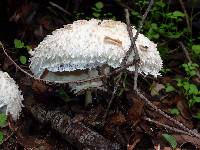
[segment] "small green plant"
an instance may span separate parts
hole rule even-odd
[[[92,6],[92,10],[95,11],[91,14],[95,17],[98,18],[101,16],[102,10],[104,6],[103,2],[100,1],[96,3],[95,4],[93,8]]]
[[[90,19],[94,17],[98,19],[107,18],[109,18],[113,20],[116,20],[116,17],[110,12],[106,12],[106,13],[103,11],[104,7],[104,3],[101,1],[97,1],[99,2],[96,2],[92,8],[93,13],[92,11],[92,17],[87,17],[85,18]]]
[[[175,149],[177,147],[177,143],[175,137],[171,135],[167,134],[162,134],[163,138],[169,143],[171,147]]]
[[[193,118],[195,118],[199,120],[200,120],[200,112],[199,112],[197,113],[195,114],[197,115],[193,115]]]
[[[193,57],[198,58],[200,58],[200,45],[192,45],[192,51]]]
[[[6,126],[7,126],[7,117],[4,113],[0,113],[0,127],[2,128]],[[2,131],[0,131],[0,144],[2,144],[3,143],[4,135]]]
[[[24,42],[20,41],[22,40],[15,39],[14,41],[14,45],[16,49],[23,49],[30,50],[31,48],[29,45],[25,45]],[[20,55],[19,60],[21,64],[26,64],[27,62],[27,57],[23,55],[22,56],[20,52]]]
[[[24,48],[28,50],[32,49],[31,48],[29,45],[25,45],[24,42],[20,41],[22,40],[15,39],[14,42],[15,48],[21,49],[19,48]]]
[[[176,78],[177,84],[177,86],[183,89],[183,92],[186,97],[188,101],[189,107],[192,107],[194,104],[199,103],[200,103],[200,92],[195,84],[191,83],[187,80],[182,79],[178,78],[177,80]]]
[[[191,77],[197,75],[197,70],[199,66],[198,64],[194,63],[188,63],[186,64],[182,64],[182,68],[183,66],[185,71],[186,72],[188,77]]]

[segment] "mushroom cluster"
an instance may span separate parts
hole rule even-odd
[[[43,41],[31,52],[32,57],[30,59],[30,68],[36,77],[40,77],[47,81],[64,81],[68,82],[87,79],[98,75],[97,67],[103,68],[105,73],[108,67],[115,68],[119,67],[126,53],[130,49],[131,43],[128,33],[126,24],[119,21],[107,20],[102,20],[92,19],[90,20],[80,20],[76,21],[71,24],[66,25],[62,28],[53,31],[51,35],[47,35]],[[146,75],[151,75],[155,76],[160,75],[159,71],[161,70],[162,66],[162,60],[157,49],[157,45],[140,33],[136,41],[136,47],[137,47],[140,59],[140,64],[138,70],[139,73]],[[69,84],[75,93],[92,88],[103,89],[101,81],[97,81],[93,82],[87,83],[80,85]],[[129,57],[127,63],[132,62],[134,57],[134,51]],[[134,65],[126,69],[134,72]],[[132,26],[133,36],[135,35],[137,30]],[[45,77],[43,73],[47,71],[49,72],[45,74]]]
[[[19,89],[18,84],[17,86],[15,82],[8,74],[8,73],[0,71],[0,105],[0,111],[6,114],[6,115],[10,114],[12,116],[13,120],[17,120],[19,118],[20,114],[21,111],[23,106],[22,101],[23,101],[23,97],[20,90]]]

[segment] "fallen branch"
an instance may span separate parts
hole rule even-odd
[[[192,130],[191,130],[178,121],[174,119],[158,108],[152,103],[138,90],[137,89],[136,94],[138,94],[143,101],[144,99],[145,104],[149,105],[150,106],[157,112],[166,118],[170,120],[169,121],[173,122],[173,123],[185,131],[189,133],[188,134],[192,135],[198,138],[200,138],[200,134]]]
[[[172,127],[168,125],[161,123],[157,121],[153,120],[150,118],[145,117],[145,118],[143,119],[147,121],[155,124],[163,127],[172,131],[179,133],[185,134],[191,136],[191,133],[190,135],[187,131],[186,133],[184,130],[177,129],[179,128]]]
[[[131,46],[128,51],[127,51],[125,56],[123,60],[122,61],[121,65],[122,67],[125,63],[126,65],[126,62],[132,51],[134,50],[136,56],[137,54],[139,57],[137,50],[136,48],[135,50],[134,44],[135,46],[134,42],[135,43],[142,28],[145,20],[154,2],[154,0],[151,0],[148,6],[148,7],[145,12],[140,23],[139,28],[138,28],[136,33],[134,37],[133,36],[132,31],[131,27],[132,28],[130,25],[129,17],[129,13],[127,13],[128,11],[129,10],[125,9],[126,14],[126,18],[127,20],[125,21],[129,21],[127,23],[127,30],[128,30],[131,41]]]
[[[126,53],[125,56],[122,61],[121,66],[125,65],[127,61],[128,58],[133,51],[134,51],[134,59],[132,60],[136,61],[135,67],[134,78],[134,88],[132,89],[137,90],[137,85],[138,71],[140,58],[138,52],[137,48],[135,43],[138,37],[139,33],[141,30],[148,13],[150,10],[152,6],[154,1],[152,0],[151,0],[148,6],[148,7],[145,12],[140,23],[139,28],[138,28],[136,33],[134,37],[133,38],[132,28],[130,22],[130,17],[128,9],[125,9],[126,17],[127,29],[129,36],[129,37],[131,41],[131,45],[129,49]]]
[[[65,9],[58,5],[53,2],[50,1],[49,4],[63,12],[68,15],[71,16],[71,13],[65,10]]]
[[[112,143],[112,142],[104,138],[103,136],[87,127],[82,123],[80,122],[75,121],[65,114],[59,111],[52,110],[48,110],[41,104],[35,103],[33,97],[34,96],[28,96],[24,99],[26,99],[25,104],[25,106],[38,121],[45,124],[49,124],[53,130],[57,131],[64,139],[79,149],[120,149],[120,145],[116,143]]]

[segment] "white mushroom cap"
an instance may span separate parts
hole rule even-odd
[[[32,52],[32,58],[30,58],[31,63],[30,68],[36,77],[40,77],[44,71],[46,69],[52,72],[74,71],[78,69],[81,70],[89,69],[90,70],[102,65],[106,64],[111,67],[115,68],[119,67],[123,59],[131,44],[130,39],[128,35],[126,24],[119,21],[107,20],[100,20],[92,19],[88,21],[86,20],[79,20],[67,25],[60,29],[55,30],[52,34],[47,36]],[[136,43],[141,62],[139,69],[139,73],[142,73],[146,75],[151,75],[155,76],[160,75],[159,71],[161,70],[162,66],[162,61],[158,51],[155,44],[142,34],[139,34]],[[134,53],[128,58],[128,62],[132,61]],[[134,71],[134,66],[127,69],[130,71]],[[136,30],[133,26],[133,37],[136,33]]]
[[[1,111],[5,109],[2,109],[6,107],[5,112],[7,116],[9,112],[11,114],[13,119],[16,120],[19,118],[20,114],[21,111],[23,106],[22,102],[23,100],[23,96],[21,95],[21,91],[19,89],[18,84],[17,86],[15,82],[8,74],[8,73],[0,71],[0,105],[0,109]]]

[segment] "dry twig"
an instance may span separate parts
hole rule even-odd
[[[180,3],[185,15],[188,29],[191,34],[192,32],[192,28],[190,24],[190,21],[188,20],[190,20],[187,12],[185,8],[184,4],[182,0],[179,0],[179,4]]]
[[[71,13],[65,10],[65,9],[58,5],[53,2],[50,1],[49,4],[63,12],[68,15],[71,16]]]
[[[138,89],[137,88],[137,84],[138,72],[139,62],[140,60],[137,48],[135,43],[138,37],[140,31],[143,25],[145,18],[146,20],[147,15],[150,10],[153,3],[153,0],[151,0],[147,9],[142,18],[142,22],[141,20],[139,28],[137,31],[134,37],[133,38],[132,27],[130,21],[130,17],[128,9],[125,9],[125,13],[126,19],[127,29],[129,36],[129,37],[131,41],[131,45],[129,49],[126,53],[124,58],[123,59],[121,65],[120,63],[121,68],[125,68],[123,67],[126,66],[126,63],[129,56],[132,52],[133,50],[134,52],[134,57],[133,61],[135,65],[134,80],[134,90]],[[119,78],[116,82],[114,88],[114,92],[113,90],[112,96],[107,107],[106,112],[104,115],[104,120],[106,119],[109,109],[115,97],[115,95],[118,89],[120,80],[121,80],[122,73],[120,73]]]
[[[134,88],[132,89],[137,90],[137,85],[138,71],[139,63],[140,59],[137,48],[135,43],[138,37],[140,30],[141,30],[148,13],[150,10],[152,6],[154,1],[152,0],[151,0],[146,11],[145,12],[142,18],[142,21],[140,23],[139,28],[138,28],[136,33],[134,37],[133,38],[132,28],[130,22],[130,17],[128,9],[125,9],[126,17],[127,28],[130,40],[131,40],[131,45],[124,58],[122,61],[121,66],[125,65],[127,61],[128,58],[133,51],[134,51],[134,59],[132,59],[136,61],[135,67],[134,78]]]
[[[181,128],[185,131],[189,133],[188,134],[192,135],[198,138],[200,138],[200,134],[192,130],[191,130],[178,121],[174,119],[158,108],[152,103],[138,90],[136,92],[140,97],[141,98],[145,101],[146,104],[150,106],[157,112],[166,118],[170,120],[169,121],[173,122],[174,124]]]
[[[184,130],[177,129],[179,128],[172,127],[168,125],[161,123],[157,121],[153,120],[150,118],[145,117],[145,118],[143,119],[147,121],[155,124],[163,127],[172,131],[176,131],[174,132],[185,134],[191,136],[191,133],[190,135],[187,131],[186,133]]]

